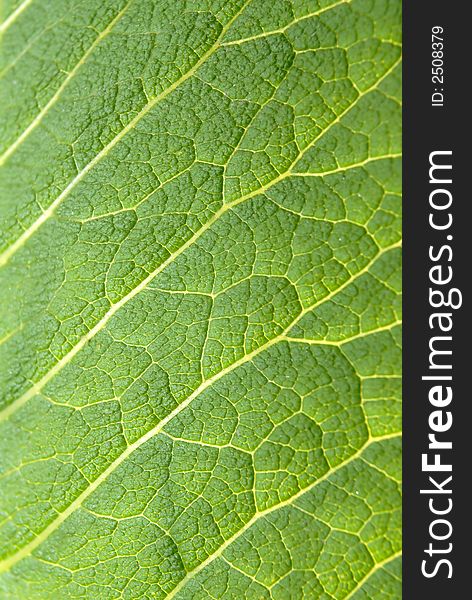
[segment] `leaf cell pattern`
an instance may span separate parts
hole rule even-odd
[[[401,598],[401,407],[401,160],[401,3],[396,0],[82,0],[5,0],[1,15],[0,236],[0,597],[10,599],[101,598],[105,599],[390,600]]]

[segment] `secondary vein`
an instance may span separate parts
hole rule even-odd
[[[147,287],[150,282],[173,262],[181,254],[196,242],[210,227],[232,208],[257,195],[263,194],[275,185],[293,174],[292,169],[303,157],[306,152],[347,114],[357,103],[363,97],[375,89],[396,67],[400,63],[400,58],[392,65],[376,83],[359,95],[353,103],[337,116],[296,158],[286,171],[282,173],[264,186],[256,189],[232,201],[222,205],[220,209],[191,237],[124,297],[112,306],[88,333],[84,335],[74,347],[47,372],[44,376],[23,394],[0,412],[0,423],[6,419],[29,400],[42,390],[44,386],[66,366],[85,345],[89,341],[102,330],[119,309]]]
[[[59,99],[63,91],[98,45],[112,30],[115,25],[121,18],[129,7],[133,0],[129,0],[131,1],[116,15],[105,29],[98,35],[85,53],[66,77],[55,93],[45,105],[38,114],[18,137],[0,157],[0,166],[2,166],[7,160],[25,140],[30,134],[41,122],[52,107]]]
[[[129,131],[133,130],[139,121],[155,106],[191,77],[208,58],[213,55],[219,46],[220,41],[234,21],[242,12],[251,0],[246,0],[242,7],[228,22],[221,30],[220,34],[214,43],[188,71],[162,92],[149,101],[121,131],[79,172],[59,195],[41,215],[38,219],[27,228],[20,237],[3,252],[0,256],[0,267],[5,266],[13,256],[42,225],[46,221],[54,214],[56,210],[63,201],[91,169],[114,148],[114,147]]]
[[[16,20],[20,15],[32,2],[32,0],[24,0],[7,18],[5,21],[0,24],[0,34],[3,34]]]
[[[202,383],[199,387],[171,412],[143,436],[127,447],[125,451],[120,455],[54,520],[37,536],[17,552],[0,563],[0,572],[7,570],[23,558],[27,556],[53,533],[99,486],[103,482],[136,450],[162,430],[170,421],[184,410],[193,400],[216,382],[239,367],[254,359],[258,355],[283,340],[292,327],[298,323],[307,313],[315,309],[317,305],[327,301],[341,291],[369,269],[383,254],[399,246],[399,243],[379,251],[363,269],[317,303],[304,308],[281,333],[250,353],[244,356]]]

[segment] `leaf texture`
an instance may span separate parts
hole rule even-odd
[[[8,0],[2,6],[0,86],[0,300],[0,597],[10,599],[114,598],[381,600],[401,598],[400,432],[401,230],[401,3],[397,0],[23,0]]]

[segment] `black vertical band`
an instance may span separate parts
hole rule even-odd
[[[404,479],[404,537],[403,598],[410,600],[458,599],[466,597],[471,575],[469,541],[471,535],[472,499],[470,488],[472,469],[469,462],[472,452],[471,393],[466,381],[467,372],[472,373],[472,353],[468,343],[471,333],[467,284],[472,275],[472,227],[470,221],[472,194],[467,182],[472,172],[470,115],[472,111],[470,45],[472,38],[469,21],[458,3],[430,0],[426,2],[403,2],[404,60],[403,116],[404,266],[404,436],[403,457]]]

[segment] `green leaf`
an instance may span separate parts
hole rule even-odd
[[[4,1],[1,30],[0,239],[0,597],[17,600],[85,598],[266,599],[395,599],[400,597],[400,149],[400,0],[23,0]]]

